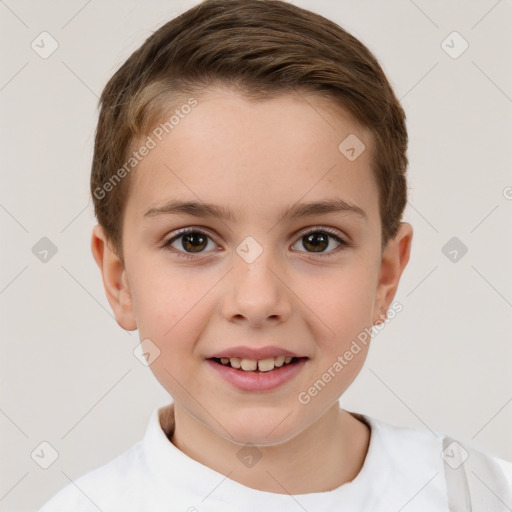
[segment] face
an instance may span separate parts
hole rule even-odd
[[[372,138],[348,113],[313,95],[284,95],[258,103],[248,101],[230,89],[212,89],[197,98],[197,105],[143,158],[134,171],[123,224],[124,268],[112,252],[97,249],[102,230],[96,229],[95,256],[103,271],[108,297],[121,327],[131,330],[136,328],[155,358],[149,366],[163,387],[172,395],[176,407],[222,437],[238,443],[269,445],[285,442],[310,426],[332,407],[356,377],[365,360],[369,345],[359,342],[357,352],[353,341],[382,317],[393,299],[401,272],[407,263],[411,232],[406,224],[382,254],[377,185],[371,171]],[[273,370],[249,373],[224,365],[219,356],[245,358],[247,369],[256,361],[289,354],[297,358]],[[367,147],[354,161],[338,148],[351,133]],[[310,391],[319,378],[323,383]]]

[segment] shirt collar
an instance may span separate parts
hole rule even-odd
[[[213,501],[219,506],[225,504],[242,504],[246,512],[261,511],[263,506],[286,510],[290,507],[292,498],[307,510],[319,510],[319,503],[328,511],[330,506],[338,507],[345,502],[352,507],[367,495],[364,489],[372,488],[372,494],[385,487],[388,473],[379,470],[378,454],[380,450],[379,422],[372,418],[361,414],[349,413],[368,424],[371,432],[368,450],[362,468],[355,479],[329,491],[294,495],[273,493],[254,489],[241,484],[233,480],[190,457],[180,450],[170,441],[174,427],[174,403],[156,407],[152,412],[143,441],[145,456],[155,478],[174,492],[178,489],[188,496],[189,503],[196,502],[196,506],[204,505],[213,506]]]

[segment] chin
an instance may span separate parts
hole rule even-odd
[[[278,415],[271,411],[265,412],[260,409],[256,409],[253,411],[242,411],[233,418],[226,418],[221,422],[232,436],[227,438],[225,432],[220,433],[230,441],[242,445],[247,444],[251,444],[263,446],[269,446],[281,444],[296,436],[300,431],[297,425],[297,420],[296,415],[284,409],[282,413]]]

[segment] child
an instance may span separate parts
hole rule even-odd
[[[274,511],[399,511],[512,510],[509,477],[512,465],[438,433],[391,426],[376,419],[341,409],[337,400],[356,378],[366,358],[372,330],[401,308],[393,300],[411,251],[412,227],[401,220],[406,203],[407,134],[404,113],[376,59],[364,45],[332,21],[280,0],[206,0],[158,29],[113,76],[102,93],[90,186],[98,222],[92,234],[92,251],[101,271],[108,300],[122,329],[139,331],[142,357],[174,400],[154,411],[143,440],[107,464],[75,480],[53,497],[40,511]]]

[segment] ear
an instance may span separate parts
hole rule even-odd
[[[107,298],[115,316],[117,322],[124,329],[130,331],[137,329],[135,318],[132,296],[123,262],[121,260],[114,250],[109,240],[106,236],[103,229],[100,225],[96,225],[93,229],[91,243],[91,248],[94,258],[100,269]]]
[[[413,232],[412,226],[408,223],[402,222],[395,237],[389,240],[385,248],[382,256],[379,281],[377,287],[372,320],[373,324],[382,323],[387,317],[387,312],[396,293],[401,275],[409,261]]]

